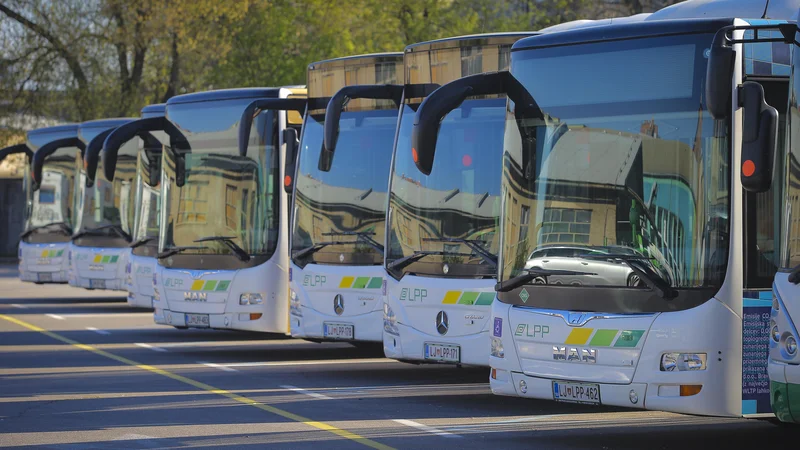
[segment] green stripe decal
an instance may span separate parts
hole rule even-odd
[[[598,329],[595,333],[589,344],[590,346],[607,347],[611,345],[619,330],[611,329]]]
[[[215,290],[218,291],[225,291],[227,290],[229,285],[230,285],[230,281],[228,280],[222,280],[224,281],[219,281],[217,285]]]
[[[352,288],[357,289],[364,289],[370,281],[370,277],[358,277],[355,281],[352,287]]]
[[[107,256],[103,256],[101,260],[102,263],[106,263],[110,262],[110,256],[106,255]]]
[[[382,281],[383,281],[381,277],[375,277],[371,278],[369,283],[367,287],[369,289],[377,289],[382,287]]]
[[[62,256],[64,251],[63,249],[59,251],[58,250],[57,256]]]
[[[636,347],[639,341],[644,334],[644,330],[625,330],[621,332],[621,333],[614,346],[615,347],[629,348]]]
[[[495,296],[495,292],[482,292],[484,293],[480,293],[480,294],[475,302],[475,305],[491,305],[494,300]]]
[[[111,256],[110,261],[110,263],[116,263],[118,261],[119,257],[120,256]]]
[[[478,292],[464,292],[460,298],[458,302],[458,304],[472,305],[474,304],[476,299],[478,298],[479,294]]]
[[[203,288],[203,291],[214,291],[217,285],[217,280],[207,280]]]

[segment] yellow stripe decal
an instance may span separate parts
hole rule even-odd
[[[594,330],[595,329],[589,328],[576,328],[570,333],[565,341],[565,344],[578,345],[585,345]]]
[[[48,256],[48,251],[46,250],[42,252],[41,257],[44,258]]]
[[[192,284],[190,290],[194,291],[196,290],[200,290],[203,288],[204,282],[203,280],[195,280]]]
[[[330,432],[341,437],[378,450],[394,450],[393,448],[323,422],[318,422],[269,405],[263,404],[249,398],[220,389],[159,368],[143,364],[70,339],[9,316],[0,314],[0,318],[18,325],[27,329],[41,333],[53,339],[83,350],[96,354],[133,367],[169,378],[207,392],[220,395],[240,403],[252,406],[262,410],[309,426],[318,429]]]
[[[100,263],[102,260],[102,255],[98,255],[100,254],[96,255],[93,261],[95,263]]]
[[[339,288],[350,288],[353,283],[355,278],[351,276],[344,276],[346,277],[342,277],[342,279],[340,283]]]
[[[441,302],[444,304],[456,304],[462,293],[461,291],[448,291],[444,297],[443,301]]]

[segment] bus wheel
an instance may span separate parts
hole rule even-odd
[[[189,328],[186,326],[174,326],[174,328],[181,330],[185,330]]]

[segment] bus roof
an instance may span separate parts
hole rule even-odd
[[[355,55],[335,58],[313,62],[308,66],[308,70],[315,70],[329,67],[327,66],[336,67],[341,65],[345,65],[350,62],[374,59],[376,63],[387,61],[393,61],[399,58],[402,60],[403,52],[385,52],[383,53],[378,53]]]
[[[705,33],[713,33],[723,27],[733,23],[733,18],[718,18],[716,19],[693,19],[646,21],[583,28],[551,33],[547,33],[523,39],[513,45],[512,52],[527,49],[584,43],[669,35]]]
[[[683,19],[690,18],[729,18],[790,20],[794,20],[800,7],[800,1],[796,0],[688,0],[664,8],[652,14],[647,20]]]
[[[167,107],[170,105],[181,104],[239,99],[258,98],[278,98],[281,87],[255,87],[253,88],[238,88],[214,90],[180,95],[171,98],[166,102]]]
[[[141,113],[142,118],[161,117],[165,116],[166,103],[160,103],[148,105],[142,108]]]
[[[35,129],[27,132],[26,139],[26,144],[31,151],[35,151],[40,147],[54,140],[72,137],[77,137],[78,133],[78,124],[69,124]]]
[[[127,118],[113,118],[94,120],[81,123],[78,128],[78,136],[84,143],[88,143],[84,136],[84,131],[100,129],[108,129],[117,127],[121,125],[137,119],[133,117]],[[93,136],[96,133],[92,133]]]
[[[504,32],[500,33],[492,33],[468,35],[456,37],[452,37],[429,41],[412,44],[405,47],[404,53],[412,52],[427,51],[435,49],[482,45],[510,45],[516,42],[521,38],[538,35],[540,32]]]

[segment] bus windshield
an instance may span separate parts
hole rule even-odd
[[[74,231],[77,238],[73,239],[77,246],[104,247],[126,247],[130,243],[135,213],[135,190],[134,185],[136,170],[136,143],[132,141],[127,143],[120,149],[113,182],[106,179],[103,171],[102,162],[98,163],[95,180],[91,188],[85,185],[85,172],[81,172],[79,190],[82,200]],[[87,133],[82,133],[86,139]]]
[[[468,99],[445,117],[441,124],[433,167],[430,175],[426,176],[417,169],[413,160],[410,141],[414,116],[420,103],[403,105],[402,115],[398,133],[391,186],[389,235],[387,253],[387,268],[391,268],[394,261],[410,257],[414,262],[404,265],[395,272],[432,276],[445,276],[467,278],[495,278],[497,267],[491,260],[497,254],[499,243],[496,232],[500,210],[500,188],[501,154],[505,121],[506,100],[502,98]]]
[[[75,147],[60,149],[46,159],[42,171],[42,183],[37,191],[32,191],[30,187],[30,177],[26,175],[26,198],[25,235],[22,240],[31,243],[41,243],[66,242],[70,240],[72,221],[72,199],[75,182],[75,155],[79,150]]]
[[[279,192],[278,115],[273,111],[262,112],[253,122],[250,145],[245,156],[240,156],[238,148],[238,123],[243,110],[254,99],[245,98],[199,103],[181,103],[168,106],[168,116],[185,136],[189,150],[176,147],[164,148],[162,164],[162,195],[163,221],[159,250],[165,256],[158,261],[167,267],[203,268],[215,264],[206,255],[216,255],[224,258],[220,267],[241,268],[263,263],[273,254],[277,246],[279,227]],[[179,187],[176,183],[178,158],[184,158],[184,185]]]
[[[295,226],[291,251],[296,252],[321,244],[326,246],[302,260],[322,264],[375,265],[383,263],[383,254],[380,250],[384,241],[386,195],[392,148],[397,120],[397,109],[392,101],[381,101],[389,109],[345,111],[341,117],[336,152],[329,172],[319,171],[318,165],[323,139],[324,114],[309,114],[304,123],[303,140],[296,183]]]
[[[715,121],[705,109],[703,97],[707,59],[705,53],[713,40],[711,35],[683,35],[519,51],[512,58],[512,74],[533,94],[546,119],[517,122],[509,111],[502,183],[505,198],[502,216],[503,236],[500,278],[503,282],[533,269],[571,271],[577,274],[535,278],[531,283],[642,288],[642,278],[633,265],[675,289],[720,286],[727,266],[730,174],[729,130],[726,121]],[[543,297],[531,293],[525,305],[539,307]],[[537,133],[533,144],[522,141],[525,131]],[[524,176],[522,166],[533,167],[533,176]]]
[[[156,256],[157,250],[160,219],[161,202],[160,197],[160,183],[151,184],[151,172],[153,164],[158,167],[162,155],[159,147],[158,151],[152,151],[142,150],[138,152],[137,160],[136,195],[136,204],[134,209],[137,213],[133,231],[133,246],[132,253],[138,256],[147,256],[152,257]]]

